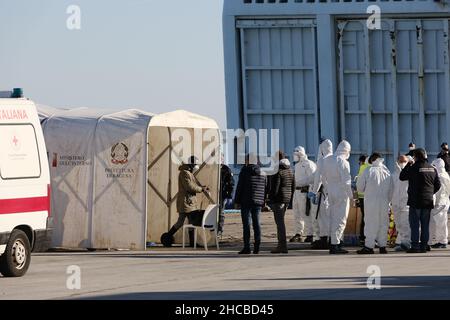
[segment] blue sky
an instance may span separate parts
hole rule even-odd
[[[51,106],[88,107],[123,109],[134,107],[157,113],[169,111],[180,108],[212,117],[224,128],[226,123],[225,111],[222,32],[221,20],[223,0],[41,0],[37,1],[21,0],[0,0],[0,90],[23,87],[26,95],[37,102]],[[69,16],[66,12],[68,5],[78,5],[81,9],[81,31],[69,31],[66,26],[66,21]]]

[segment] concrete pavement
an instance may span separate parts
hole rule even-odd
[[[0,299],[221,299],[424,299],[450,299],[450,250],[436,250],[430,253],[413,255],[393,253],[387,255],[359,256],[355,254],[356,247],[348,256],[331,256],[325,251],[312,251],[302,247],[298,250],[291,250],[289,255],[277,256],[264,252],[258,256],[241,257],[236,254],[238,248],[227,247],[220,251],[186,250],[175,248],[169,250],[155,249],[145,252],[116,252],[46,253],[33,255],[31,267],[27,275],[22,278],[0,278]],[[372,265],[379,266],[381,273],[381,290],[371,290],[367,289],[368,269]],[[67,268],[73,265],[79,266],[81,271],[81,290],[71,290],[67,289],[67,280],[72,276],[67,273]]]

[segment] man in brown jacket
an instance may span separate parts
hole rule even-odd
[[[203,215],[197,202],[197,194],[209,190],[206,187],[199,185],[193,173],[199,169],[197,158],[195,156],[191,156],[188,164],[184,164],[180,166],[179,171],[180,171],[178,181],[177,211],[179,212],[179,217],[177,222],[172,227],[169,232],[162,235],[161,242],[165,246],[170,247],[173,242],[173,236],[184,224],[187,217],[189,224],[200,225]],[[194,241],[192,232],[189,233],[190,244],[192,247]]]

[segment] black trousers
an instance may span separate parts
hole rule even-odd
[[[285,248],[287,245],[286,231],[285,220],[285,216],[288,205],[279,203],[274,203],[276,204],[271,204],[270,206],[274,214],[274,217],[277,228],[277,232],[278,244],[281,247]]]
[[[364,207],[364,198],[359,198],[359,206],[361,211],[362,217],[360,232],[360,240],[363,241],[366,239],[364,232],[365,225],[364,218],[365,214]]]
[[[189,224],[192,224],[196,226],[201,226],[203,217],[204,211],[197,210],[189,213],[179,213],[179,217],[177,221],[174,225],[173,228],[177,229],[178,230],[183,227],[183,226],[187,217]]]

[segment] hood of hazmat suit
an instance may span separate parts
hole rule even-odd
[[[350,158],[351,148],[351,147],[350,143],[344,140],[339,144],[335,153],[336,156],[344,159],[347,160]]]
[[[323,141],[319,147],[318,157],[318,161],[323,158],[333,155],[333,145],[331,141],[332,140],[327,139]]]
[[[449,198],[450,194],[450,177],[448,173],[446,172],[445,167],[445,162],[441,159],[440,158],[433,161],[432,164],[436,169],[438,173],[440,181],[441,181],[441,188],[435,196],[436,197],[435,206],[443,206],[447,205],[450,200]]]
[[[332,140],[326,139],[320,144],[318,153],[317,162],[317,168],[316,173],[314,179],[314,183],[312,191],[313,193],[317,193],[323,184],[325,190],[326,189],[326,185],[324,180],[322,179],[323,163],[324,159],[333,155],[333,145],[331,141]]]
[[[305,151],[304,147],[300,146],[295,149],[294,155],[296,153],[299,159],[295,166],[295,177],[296,187],[303,187],[310,186],[314,183],[314,179],[315,173],[317,168],[315,163],[313,161],[309,160]]]
[[[293,155],[294,162],[298,162],[304,160],[308,160],[308,157],[304,148],[305,147],[299,146],[295,148]]]

